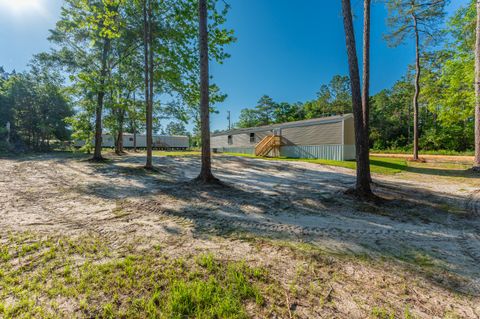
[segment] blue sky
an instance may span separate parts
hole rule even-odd
[[[220,113],[212,116],[212,130],[226,128],[228,124],[226,118],[227,111],[232,111],[232,120],[236,121],[242,108],[253,107],[261,95],[268,94],[276,101],[297,102],[314,98],[321,84],[326,83],[336,74],[348,74],[341,11],[340,0],[226,0],[231,6],[227,26],[235,30],[237,42],[229,47],[228,52],[233,56],[222,65],[212,65],[211,72],[215,81],[228,96],[227,100],[217,107]],[[24,70],[32,55],[48,49],[50,45],[46,39],[58,16],[62,0],[0,0],[0,64],[8,70]],[[372,10],[372,50],[371,55],[372,93],[389,87],[405,73],[407,66],[413,62],[414,56],[413,47],[411,43],[395,48],[388,48],[382,36],[387,30],[385,21],[387,13],[382,3],[374,3]],[[361,19],[363,0],[351,0],[356,14],[356,28],[357,36],[361,36]],[[452,0],[449,13],[468,2],[468,0]],[[20,7],[12,8],[12,2],[21,3]]]

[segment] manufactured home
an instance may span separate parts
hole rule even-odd
[[[236,129],[211,134],[211,146],[214,152],[226,152],[252,154],[259,156],[265,156],[299,158],[312,158],[336,160],[355,160],[355,142],[353,114],[342,115],[313,119],[248,128]]]
[[[175,149],[181,150],[189,148],[189,140],[188,136],[175,136],[157,135],[153,135],[153,148],[158,149]],[[146,135],[142,134],[136,134],[135,138],[133,134],[127,133],[123,134],[123,148],[134,148],[134,141],[136,138],[136,148],[146,148]],[[102,147],[113,148],[115,145],[115,141],[113,136],[109,134],[102,134]],[[81,147],[85,145],[85,141],[75,141],[75,147]]]

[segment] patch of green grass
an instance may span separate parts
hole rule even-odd
[[[379,319],[394,319],[395,317],[395,316],[394,312],[388,310],[382,307],[374,307],[372,310],[371,314],[372,318]]]
[[[212,276],[207,281],[201,280],[186,281],[182,279],[173,282],[165,304],[165,313],[168,318],[247,318],[247,314],[241,302],[242,299],[255,297],[255,293],[244,294],[242,290],[237,290],[235,286],[223,287],[219,281]]]
[[[435,259],[433,258],[429,255],[424,252],[420,251],[415,251],[410,250],[403,252],[403,255],[400,255],[399,258],[400,259],[414,265],[416,265],[423,269],[434,268],[432,267],[438,266]]]
[[[141,253],[133,252],[118,256],[110,251],[107,245],[95,238],[62,239],[40,239],[32,235],[11,235],[9,243],[2,246],[2,256],[9,256],[0,258],[0,318],[33,317],[37,318],[54,317],[129,318],[248,318],[246,304],[256,305],[259,312],[264,302],[262,289],[269,281],[268,272],[263,269],[248,266],[245,262],[223,261],[217,259],[211,254],[195,256],[190,260],[169,258],[156,249],[149,250]],[[59,308],[58,300],[68,303],[75,314]]]
[[[0,260],[4,261],[5,262],[9,260],[11,256],[10,255],[9,249],[7,245],[0,245]]]
[[[200,156],[201,153],[198,151],[153,151],[153,155],[156,156],[165,156],[176,157],[195,156]]]
[[[214,272],[217,268],[217,264],[214,259],[214,256],[211,254],[203,254],[198,256],[197,256],[196,260],[197,264],[204,268],[205,268],[210,272]]]

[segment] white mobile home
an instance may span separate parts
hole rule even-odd
[[[157,135],[153,135],[153,148],[158,149],[179,149],[177,150],[186,149],[189,147],[189,140],[188,136],[175,136]],[[136,138],[136,148],[146,148],[146,135],[142,134],[136,134],[135,138],[133,134],[127,133],[123,134],[123,147],[128,149],[134,147],[134,141]],[[102,146],[104,147],[111,148],[115,147],[115,141],[113,136],[109,134],[102,134]],[[85,141],[75,141],[75,147],[81,147],[85,145]]]
[[[227,152],[255,154],[261,156],[282,156],[294,158],[316,158],[336,160],[355,160],[355,142],[353,114],[345,114],[345,115],[326,117],[257,127],[237,129],[215,133],[211,134],[211,146],[214,152]]]

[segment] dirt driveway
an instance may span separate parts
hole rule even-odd
[[[334,307],[320,311],[308,298],[299,302],[295,309],[296,316],[303,318],[337,315],[361,318],[369,315],[374,304],[387,303],[390,308],[399,311],[408,303],[413,315],[424,318],[443,317],[449,313],[465,318],[478,318],[480,314],[480,185],[477,181],[460,184],[426,175],[405,179],[400,176],[389,177],[375,176],[375,191],[386,200],[379,204],[359,203],[343,193],[355,183],[351,170],[299,162],[283,162],[224,156],[216,156],[214,160],[215,173],[226,185],[205,188],[188,182],[199,172],[199,157],[155,157],[156,172],[146,172],[140,167],[144,159],[140,156],[113,157],[107,164],[91,164],[81,157],[68,154],[47,154],[0,159],[0,234],[4,239],[11,232],[32,232],[42,235],[82,236],[92,234],[98,235],[119,251],[129,244],[141,249],[161,244],[171,248],[168,253],[174,256],[186,256],[197,251],[210,251],[225,259],[245,259],[271,269],[286,287],[298,276],[298,267],[307,261],[282,248],[288,245],[311,245],[334,257],[355,256],[335,267],[345,278],[331,282],[328,297],[336,300]],[[406,301],[399,289],[401,282],[408,282],[416,293]],[[360,265],[354,259],[364,255],[373,263]],[[282,244],[278,245],[253,243],[259,238]]]

